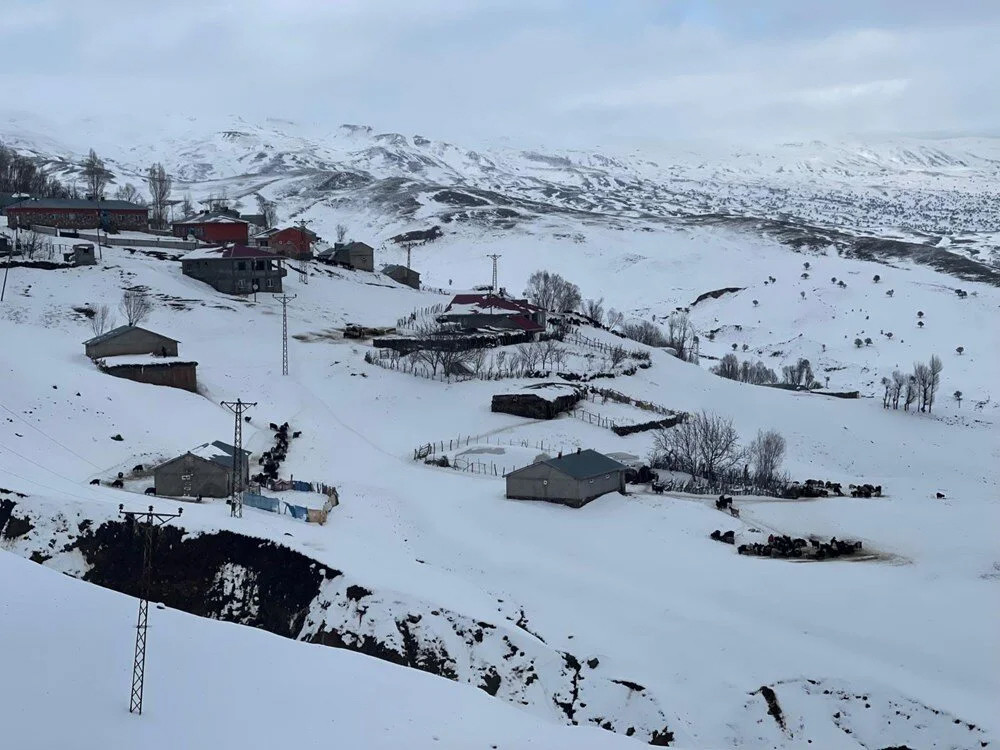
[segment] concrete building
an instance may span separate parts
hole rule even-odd
[[[79,243],[72,246],[71,251],[63,253],[64,261],[71,263],[76,266],[85,265],[93,265],[97,264],[97,260],[94,245],[89,243]]]
[[[398,283],[406,285],[419,290],[420,288],[420,274],[412,269],[399,265],[393,264],[384,266],[382,272]]]
[[[346,244],[336,243],[333,248],[323,251],[317,255],[318,259],[331,264],[355,270],[374,271],[374,248],[362,242],[351,242]]]
[[[35,225],[65,229],[89,229],[100,228],[111,231],[120,230],[147,231],[149,227],[149,208],[132,203],[118,200],[106,200],[60,199],[46,198],[25,200],[8,206],[2,210],[8,218],[8,226],[26,227]]]
[[[282,289],[282,278],[288,273],[282,264],[284,259],[263,249],[236,245],[232,247],[199,248],[182,257],[182,272],[186,275],[207,283],[220,292],[237,295],[256,293],[280,293]]]
[[[157,495],[175,497],[228,497],[232,492],[232,470],[234,461],[235,447],[219,441],[214,441],[197,447],[156,467],[154,471],[154,481]],[[250,452],[244,450],[240,464],[243,475],[244,487],[248,482]]]
[[[269,230],[263,244],[258,243],[259,246],[265,246],[272,252],[290,258],[300,260],[312,258],[312,244],[318,239],[317,235],[307,229],[297,226],[293,226],[281,229]],[[261,239],[261,234],[256,236]]]
[[[541,460],[531,465],[506,474],[506,497],[513,499],[540,500],[564,504],[577,508],[604,494],[615,491],[625,492],[625,465],[593,450],[587,450],[559,457]]]
[[[158,355],[164,357],[176,357],[178,353],[178,341],[137,326],[124,325],[113,329],[84,342],[86,355],[92,359],[125,355]]]
[[[236,243],[238,245],[248,245],[249,224],[236,213],[227,211],[217,211],[215,212],[204,212],[188,219],[176,221],[172,224],[172,232],[174,236],[182,238],[192,237],[204,242],[214,244]]]

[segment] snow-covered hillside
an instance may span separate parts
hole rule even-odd
[[[679,747],[984,747],[996,742],[1000,683],[991,656],[997,649],[998,411],[991,392],[998,367],[995,324],[1000,290],[897,259],[892,266],[816,250],[796,253],[769,237],[718,226],[685,225],[644,232],[558,211],[507,231],[469,223],[413,253],[430,286],[465,290],[488,278],[487,252],[501,253],[501,283],[516,291],[535,268],[556,269],[596,296],[642,320],[687,306],[703,341],[700,367],[651,349],[651,367],[604,383],[639,399],[686,411],[705,409],[730,417],[745,439],[763,427],[779,430],[789,442],[785,468],[795,477],[881,484],[885,498],[799,501],[738,497],[741,519],[719,513],[705,496],[650,494],[642,484],[577,509],[505,500],[503,480],[414,462],[415,446],[473,436],[482,461],[524,461],[519,445],[649,454],[650,432],[623,437],[569,415],[543,423],[490,412],[490,397],[526,385],[521,380],[440,382],[366,364],[367,343],[341,339],[344,324],[391,325],[411,311],[447,300],[444,293],[404,289],[381,275],[311,266],[308,285],[294,272],[288,278],[291,375],[280,375],[280,307],[272,299],[230,298],[180,274],[180,264],[162,255],[107,247],[98,267],[48,270],[11,267],[0,315],[3,391],[0,413],[0,486],[9,490],[0,546],[62,572],[126,591],[134,584],[113,551],[122,540],[116,507],[146,507],[140,480],[121,491],[88,484],[232,434],[232,417],[220,400],[257,401],[245,430],[246,446],[258,454],[272,443],[268,423],[288,421],[298,431],[281,474],[337,485],[341,501],[324,527],[250,509],[234,520],[222,503],[188,504],[164,553],[165,576],[183,573],[214,596],[185,599],[184,586],[160,592],[171,606],[272,631],[227,637],[237,626],[198,623],[170,611],[154,610],[148,687],[155,727],[167,719],[166,688],[206,684],[205,700],[181,703],[199,744],[211,744],[222,726],[202,717],[230,714],[214,698],[228,673],[242,687],[225,700],[260,701],[247,731],[280,719],[272,692],[250,691],[249,652],[267,652],[265,663],[287,662],[276,681],[334,695],[322,704],[296,694],[293,713],[320,714],[349,683],[326,673],[350,668],[351,684],[408,686],[380,665],[278,636],[347,648],[482,688],[482,697],[460,685],[426,689],[429,700],[484,719],[467,725],[430,712],[415,725],[417,741],[441,726],[440,747],[516,746],[530,736],[542,747],[599,745],[604,735],[564,734],[558,723],[607,727],[625,744],[670,738]],[[102,632],[99,650],[74,639],[42,666],[18,659],[19,672],[48,668],[120,649],[85,706],[114,742],[140,737],[115,696],[124,695],[132,625],[130,601],[25,567],[4,553],[0,574],[28,582],[16,589],[27,611],[64,623],[74,601],[109,612],[86,626]],[[125,286],[146,286],[157,303],[147,327],[181,339],[181,357],[198,360],[199,394],[110,378],[85,358],[81,342],[90,335],[83,307],[116,300]],[[873,393],[880,376],[937,352],[945,359],[942,393],[931,415],[882,410],[879,399],[846,400],[746,385],[714,376],[707,366],[735,345],[775,366],[807,355],[833,388]],[[873,559],[806,563],[744,557],[707,537],[716,528],[732,529],[743,539],[769,533],[860,539]],[[382,717],[359,729],[358,747],[378,746],[383,733],[403,732],[396,718]],[[25,716],[51,708],[44,694],[24,690],[9,704]],[[16,746],[31,746],[38,730],[14,724]],[[199,669],[216,649],[227,668],[208,676]],[[323,206],[308,209],[332,224],[345,212]],[[25,638],[20,615],[2,637]],[[704,293],[727,287],[743,290],[692,303]],[[415,675],[411,693],[439,679]],[[58,701],[71,701],[74,682],[66,681]],[[620,341],[605,331],[586,329],[596,340]],[[962,405],[946,396],[959,388],[967,394]],[[387,245],[380,260],[399,260]]]

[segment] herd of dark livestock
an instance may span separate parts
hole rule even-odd
[[[794,483],[784,488],[781,495],[783,499],[817,498],[832,496],[845,497],[841,483],[819,480],[807,479],[804,484]],[[861,498],[882,497],[882,485],[863,484],[859,485],[849,484],[848,489],[851,497]]]
[[[839,540],[834,536],[827,543],[816,539],[794,538],[787,535],[778,535],[770,534],[766,543],[758,543],[740,544],[737,548],[737,553],[743,555],[786,559],[795,558],[821,560],[853,555],[862,549],[862,542]],[[710,535],[711,539],[735,546],[735,531],[731,530],[724,532],[715,529]]]
[[[290,439],[298,438],[301,434],[301,430],[292,432],[289,425],[286,421],[280,426],[274,423],[270,423],[270,428],[275,434],[275,444],[270,450],[266,451],[259,457],[258,462],[263,468],[261,472],[252,476],[250,481],[262,485],[268,482],[277,480],[281,462],[286,459]]]

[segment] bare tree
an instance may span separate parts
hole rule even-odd
[[[692,343],[694,332],[687,314],[682,312],[675,312],[669,316],[667,323],[667,345],[677,351],[678,358],[688,362]]]
[[[652,322],[643,320],[635,323],[627,323],[622,326],[622,333],[629,338],[643,344],[656,347],[664,347],[669,345],[668,340],[658,326]]]
[[[108,305],[104,304],[99,306],[94,309],[94,314],[90,319],[91,328],[96,337],[115,327],[115,318]]]
[[[688,472],[694,480],[699,473],[711,480],[730,470],[744,458],[746,452],[739,446],[738,435],[730,420],[704,411],[692,415],[676,426],[658,431],[654,438],[654,459],[679,470]]]
[[[931,374],[928,365],[919,362],[914,364],[913,377],[917,391],[918,405],[919,411],[924,412],[927,408],[927,402],[930,397],[931,381]]]
[[[148,168],[146,180],[151,198],[152,216],[153,223],[158,229],[166,226],[167,207],[172,187],[172,179],[166,172],[162,163],[155,163]]]
[[[583,305],[583,311],[585,315],[599,324],[602,324],[604,319],[604,305],[603,307],[604,297],[597,299],[587,299]]]
[[[137,325],[147,319],[152,309],[152,303],[148,295],[142,290],[135,289],[124,291],[119,305],[119,309],[126,319],[127,325],[132,326]]]
[[[139,205],[145,205],[144,198],[136,186],[131,183],[126,183],[117,188],[114,194],[114,199],[133,203]]]
[[[931,411],[938,390],[940,386],[941,377],[940,375],[943,369],[943,364],[940,358],[936,355],[932,355],[928,364],[928,387],[927,410]]]
[[[477,377],[481,372],[485,362],[487,353],[487,349],[484,347],[477,347],[469,351],[469,364],[474,373]]]
[[[20,240],[20,247],[25,256],[31,260],[39,248],[41,243],[41,239],[38,233],[34,229],[24,233],[24,235]]]
[[[439,367],[443,365],[446,356],[444,351],[440,349],[422,349],[415,352],[411,355],[414,361],[426,364],[430,369],[431,375],[435,376]]]
[[[692,481],[697,478],[698,468],[698,429],[692,418],[690,418],[672,427],[659,430],[654,434],[654,446],[652,458],[653,463],[665,466],[673,470],[683,471],[691,475]]]
[[[183,218],[190,218],[194,213],[193,203],[190,195],[185,195],[181,204],[181,213]]]
[[[957,390],[953,393],[953,397],[958,404],[960,409],[962,398],[963,400],[963,394],[961,390]]]
[[[607,312],[607,324],[610,329],[614,329],[622,325],[624,321],[624,315],[623,313],[612,308]]]
[[[542,342],[538,345],[539,357],[540,363],[543,370],[547,369],[550,363],[554,364],[558,357],[558,353],[562,348],[558,341],[550,338]]]
[[[539,359],[541,353],[535,345],[530,343],[518,344],[516,350],[516,355],[524,372],[534,371],[538,365]]]
[[[558,274],[545,271],[535,271],[529,278],[525,296],[534,304],[544,309],[559,312],[567,312],[579,309],[582,299],[579,288],[574,284],[566,280]]]
[[[712,368],[712,372],[722,377],[734,380],[742,380],[741,373],[741,368],[737,356],[732,353],[725,354],[717,365]]]
[[[446,376],[459,375],[467,374],[472,356],[470,350],[452,349],[442,349],[440,360],[442,368],[442,374]]]
[[[916,402],[920,389],[916,379],[915,375],[911,375],[906,378],[904,396],[904,411],[909,411],[910,406]]]
[[[615,367],[623,362],[627,356],[626,350],[621,346],[615,346],[609,350],[608,355],[611,367]]]
[[[773,481],[776,476],[785,452],[786,443],[783,437],[777,432],[773,430],[759,432],[748,448],[748,456],[754,468],[755,481],[761,485],[766,485]]]
[[[336,243],[344,243],[346,239],[348,230],[347,226],[343,224],[337,224],[335,228]]]
[[[89,154],[81,164],[81,172],[85,180],[91,199],[96,200],[103,198],[104,190],[114,179],[113,174],[105,167],[104,163],[97,155],[94,149],[90,149]]]
[[[258,193],[255,196],[260,214],[263,218],[265,229],[270,229],[275,225],[277,218],[277,213],[276,204],[268,200]]]

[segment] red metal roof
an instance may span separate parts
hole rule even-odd
[[[453,299],[444,312],[452,311],[456,307],[477,307],[483,311],[498,310],[529,315],[541,309],[524,300],[515,300],[490,294],[457,294]]]

